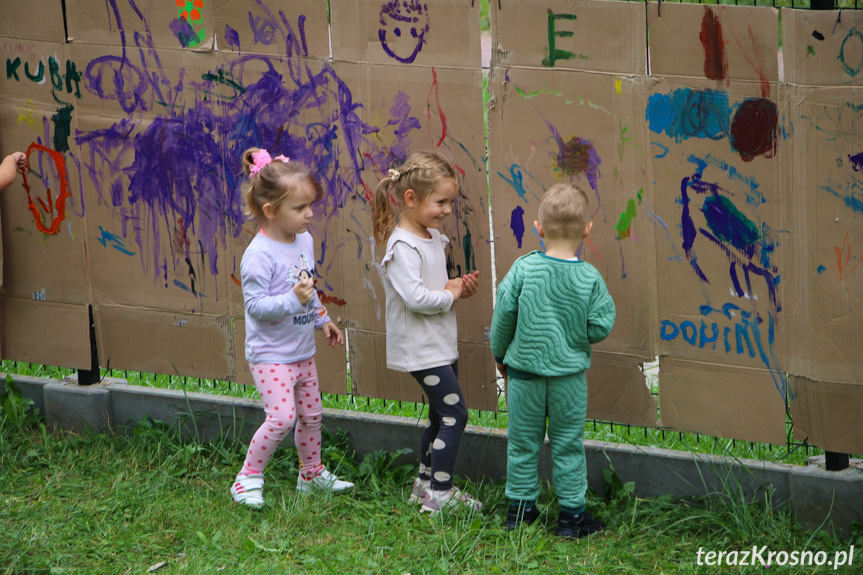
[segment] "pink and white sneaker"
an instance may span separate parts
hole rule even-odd
[[[409,502],[414,503],[426,503],[431,496],[430,480],[423,480],[417,476],[414,481],[411,494],[409,498]]]
[[[262,488],[264,484],[263,474],[255,474],[236,479],[230,490],[233,500],[237,503],[256,509],[263,507],[264,503]]]
[[[429,513],[433,515],[441,511],[461,505],[470,509],[478,511],[482,507],[482,503],[466,493],[454,486],[446,491],[429,490],[429,499],[421,506],[420,513]]]

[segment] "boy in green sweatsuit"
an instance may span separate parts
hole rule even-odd
[[[491,348],[499,370],[506,379],[509,416],[506,495],[511,501],[506,523],[507,529],[516,529],[523,521],[534,522],[539,516],[535,501],[540,492],[538,477],[538,455],[547,429],[551,447],[554,487],[560,506],[557,534],[563,537],[582,537],[602,529],[604,525],[585,510],[586,472],[583,439],[587,402],[587,386],[585,374],[591,363],[591,345],[605,339],[611,331],[615,318],[615,305],[599,272],[594,266],[577,258],[575,254],[593,226],[589,219],[587,193],[572,184],[556,184],[544,193],[534,225],[546,248],[545,253],[534,251],[516,260],[498,288],[490,336]]]

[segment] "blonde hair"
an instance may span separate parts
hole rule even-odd
[[[250,177],[243,185],[244,214],[261,224],[266,218],[262,207],[268,203],[275,208],[293,194],[301,182],[307,182],[315,192],[313,203],[319,201],[323,196],[323,189],[319,181],[309,169],[301,163],[296,161],[284,162],[280,160],[274,160],[264,166],[253,175],[251,169],[255,162],[252,156],[262,150],[258,148],[250,148],[243,153],[242,159],[244,172]]]
[[[589,205],[589,198],[586,192],[576,184],[558,183],[546,190],[541,199],[538,215],[538,219],[542,226],[544,235],[552,239],[558,239],[582,236],[589,221],[588,209]]]
[[[446,178],[456,179],[455,170],[445,158],[436,152],[415,152],[410,154],[401,167],[389,170],[389,174],[379,182],[375,194],[373,209],[373,229],[376,242],[383,244],[395,228],[397,210],[393,208],[393,201],[397,202],[399,210],[403,205],[405,193],[412,189],[420,203]]]

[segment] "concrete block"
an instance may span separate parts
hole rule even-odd
[[[160,389],[129,385],[118,381],[109,384],[112,398],[114,421],[118,431],[125,431],[136,426],[143,419],[162,422],[179,429],[182,437],[193,437],[201,441],[211,441],[223,434],[228,438],[237,437],[250,439],[265,418],[260,401],[202,393]]]
[[[105,385],[99,384],[88,386],[81,386],[73,382],[64,383],[50,383],[44,386],[43,390],[44,402],[44,414],[48,427],[80,433],[89,430],[100,432],[111,431],[111,394]]]
[[[46,385],[55,381],[50,379],[19,375],[13,375],[14,382],[17,388],[21,390],[23,396],[30,399],[34,402],[34,406],[39,410],[39,414],[44,417],[45,413],[44,393],[43,390]],[[6,373],[0,373],[0,376],[5,383]]]
[[[611,466],[623,482],[634,482],[638,496],[651,497],[671,495],[677,498],[711,496],[721,493],[741,494],[748,500],[763,499],[768,488],[774,505],[783,505],[790,498],[787,478],[792,466],[755,460],[737,460],[716,456],[648,447],[601,442],[585,441],[585,447],[588,458],[589,482],[598,483],[603,480],[602,470]]]
[[[853,466],[841,471],[827,471],[817,466],[798,467],[789,477],[791,509],[798,522],[808,529],[814,529],[823,526],[838,533],[842,537],[850,536],[850,526],[852,522],[863,523],[863,472]]]

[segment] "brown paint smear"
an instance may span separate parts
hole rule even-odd
[[[700,37],[704,52],[705,57],[704,64],[704,73],[707,78],[717,80],[721,80],[725,79],[727,75],[728,67],[720,22],[711,8],[705,7],[705,12],[702,22]]]

